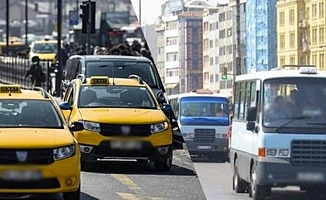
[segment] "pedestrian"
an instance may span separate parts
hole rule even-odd
[[[46,77],[44,71],[43,73],[42,66],[40,64],[40,60],[38,56],[34,56],[33,58],[32,56],[32,63],[30,67],[26,73],[25,74],[24,79],[25,79],[29,76],[31,80],[32,84],[32,87],[41,87],[41,84],[46,81]]]

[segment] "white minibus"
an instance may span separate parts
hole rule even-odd
[[[284,66],[272,70],[237,76],[235,80],[235,87],[232,128],[230,151],[230,161],[233,171],[233,188],[236,193],[248,193],[254,200],[263,199],[271,194],[271,188],[276,187],[296,186],[307,193],[325,191],[326,185],[326,74],[318,71],[314,66]]]

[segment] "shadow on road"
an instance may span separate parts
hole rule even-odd
[[[88,163],[88,165],[84,171],[87,172],[101,173],[112,174],[132,174],[153,175],[164,175],[185,176],[196,176],[196,174],[194,170],[181,166],[175,165],[173,164],[169,172],[160,172],[155,170],[154,165],[153,163],[141,163],[134,161],[99,161],[95,163]]]

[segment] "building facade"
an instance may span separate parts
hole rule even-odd
[[[278,40],[277,50],[278,60],[279,66],[288,65],[309,64],[309,55],[307,47],[309,41],[308,34],[309,33],[305,15],[305,2],[296,0],[289,0],[285,1],[277,1],[277,42]]]
[[[277,25],[278,47],[278,60],[281,65],[315,65],[320,70],[325,70],[325,56],[326,52],[325,43],[325,22],[326,18],[325,13],[325,1],[311,0],[283,0],[277,2]]]
[[[246,64],[247,68],[246,73],[250,73],[252,70],[259,71],[263,71],[268,70],[277,66],[277,42],[274,42],[277,40],[276,27],[276,0],[246,0],[246,53],[247,55],[246,60]]]

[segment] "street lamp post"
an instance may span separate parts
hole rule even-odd
[[[141,9],[142,6],[141,5],[141,0],[139,0],[139,24],[141,28],[142,24],[142,20],[141,11],[142,7]]]
[[[25,44],[27,50],[28,47],[28,0],[25,0]]]

